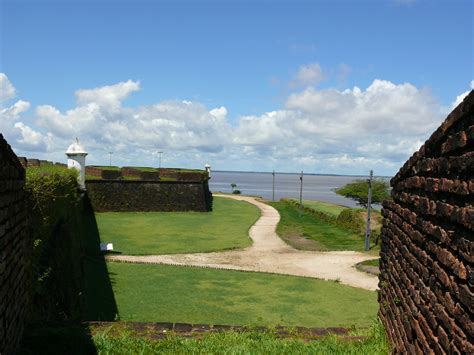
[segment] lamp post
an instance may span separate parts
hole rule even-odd
[[[109,153],[109,166],[112,166],[112,156],[113,152],[111,150]]]
[[[372,187],[373,172],[371,169],[368,181],[368,193],[367,214],[366,230],[365,237],[365,249],[367,252],[370,248],[370,232],[371,212],[371,207]]]

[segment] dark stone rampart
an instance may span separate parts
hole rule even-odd
[[[15,352],[21,338],[24,326],[28,301],[28,278],[27,273],[28,247],[26,230],[28,221],[26,205],[26,195],[23,189],[25,182],[25,171],[9,145],[0,133],[0,354],[10,354]]]
[[[108,211],[197,211],[204,212],[212,210],[212,196],[209,190],[208,181],[159,181],[127,180],[87,180],[86,185],[87,193],[95,211],[99,212]]]
[[[383,216],[380,287],[380,315],[396,353],[454,353],[473,354],[474,324],[474,121],[474,90],[465,99],[446,119],[419,150],[404,165],[391,181],[393,201],[383,202]]]

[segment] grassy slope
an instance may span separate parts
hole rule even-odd
[[[325,213],[329,215],[337,217],[343,210],[347,208],[348,207],[333,204],[321,201],[311,200],[303,200],[303,203],[304,207],[307,207],[315,210],[321,212]]]
[[[200,212],[117,212],[97,213],[96,217],[102,242],[114,242],[114,250],[126,254],[138,255],[143,254],[153,254],[203,252],[245,247],[251,244],[248,234],[248,229],[261,216],[258,208],[246,202],[214,197],[213,212],[204,213]]]
[[[378,307],[376,293],[331,282],[306,278],[267,274],[159,265],[125,264],[108,262],[108,266],[121,321],[155,321],[242,325],[296,325],[312,327],[349,326],[367,326],[375,319]]]
[[[292,237],[297,236],[304,237],[316,242],[318,250],[345,250],[364,251],[364,243],[363,238],[352,232],[348,231],[341,227],[332,225],[317,219],[313,216],[300,210],[296,207],[284,202],[276,202],[270,204],[278,210],[281,216],[280,222],[277,228],[277,232],[280,237],[291,245],[292,243]]]

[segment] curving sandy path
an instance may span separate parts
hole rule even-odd
[[[261,216],[251,228],[249,234],[253,241],[252,245],[244,249],[220,252],[184,254],[136,256],[124,255],[115,255],[107,256],[108,260],[139,263],[150,263],[193,266],[274,273],[309,277],[332,280],[338,280],[343,284],[370,290],[377,290],[378,278],[356,270],[354,266],[358,262],[375,258],[373,256],[351,251],[324,252],[304,251],[295,249],[283,242],[276,233],[276,227],[280,219],[278,211],[272,207],[251,197],[230,195],[214,195],[216,196],[246,201],[258,207],[261,211]]]

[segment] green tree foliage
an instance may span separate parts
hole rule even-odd
[[[344,186],[334,190],[336,193],[345,197],[350,198],[356,201],[360,205],[366,208],[368,203],[368,180],[355,180],[355,181]],[[376,204],[380,203],[384,200],[390,198],[390,188],[388,182],[382,180],[378,180],[374,179],[372,182],[372,203]]]
[[[237,189],[237,184],[233,183],[231,183],[232,193],[233,194],[241,194],[241,191]]]

